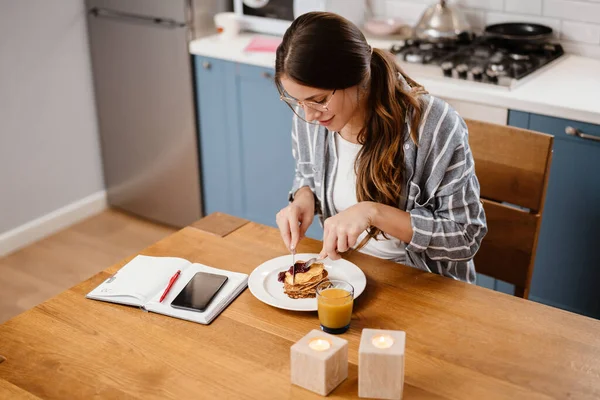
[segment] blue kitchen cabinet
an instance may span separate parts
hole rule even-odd
[[[530,114],[526,112],[511,110],[508,116],[508,125],[516,127],[525,129],[529,129],[529,124]]]
[[[204,213],[208,214],[219,211],[242,217],[242,197],[239,190],[241,181],[239,170],[240,166],[239,157],[239,136],[237,132],[237,123],[235,101],[235,64],[227,61],[195,56],[196,91],[198,111],[199,142]]]
[[[275,227],[275,214],[287,204],[288,191],[291,187],[295,169],[291,142],[292,112],[280,99],[274,82],[272,69],[196,56],[195,61],[200,142],[200,154],[203,184],[204,213],[219,211]],[[322,240],[322,229],[316,219],[306,235]]]
[[[279,100],[279,95],[273,80],[273,71],[270,69],[238,64],[236,81],[238,92],[239,112],[240,154],[243,198],[243,214],[250,220],[264,224],[275,226],[275,214],[287,204],[287,195],[292,183],[295,166],[291,151],[291,139],[292,114],[289,108]]]
[[[579,129],[583,132],[600,138],[600,126],[541,115],[510,111],[508,124],[554,135],[553,157],[536,256],[530,299],[543,303],[600,319],[600,253],[596,247],[600,241],[600,142],[566,135],[565,129],[569,126]]]

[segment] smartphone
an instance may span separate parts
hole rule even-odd
[[[227,276],[203,272],[199,272],[194,275],[190,281],[182,290],[172,302],[171,306],[175,308],[201,312],[206,310],[212,300],[215,296],[228,280]]]

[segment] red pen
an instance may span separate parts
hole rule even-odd
[[[170,280],[168,285],[165,290],[160,299],[159,302],[162,302],[178,278],[181,272],[179,269],[173,276]]]

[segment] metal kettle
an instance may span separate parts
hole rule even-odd
[[[463,13],[456,7],[447,4],[447,0],[440,0],[440,2],[431,6],[426,9],[421,18],[415,27],[414,33],[417,38],[432,41],[456,40],[462,35],[467,34],[471,34],[471,27]]]

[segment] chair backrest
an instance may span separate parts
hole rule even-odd
[[[480,182],[482,199],[487,219],[488,231],[475,258],[476,270],[483,274],[515,285],[515,296],[528,298],[534,263],[538,237],[552,155],[553,136],[523,129],[470,120],[466,120],[469,131],[469,142],[475,162],[476,173]]]

